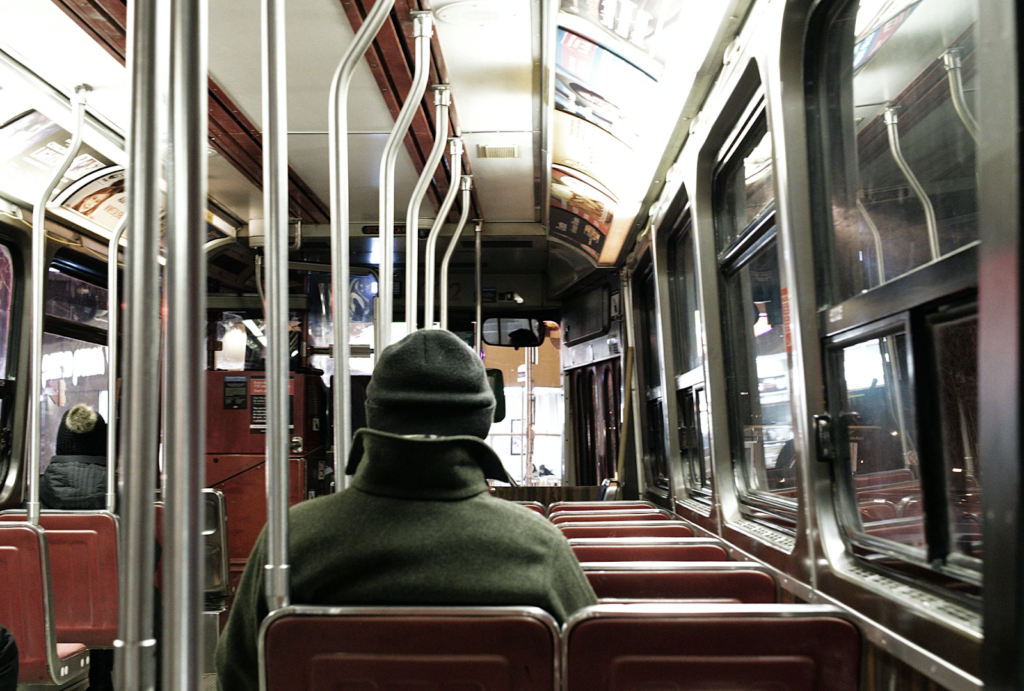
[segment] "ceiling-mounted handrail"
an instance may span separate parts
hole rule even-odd
[[[345,467],[351,441],[351,390],[349,360],[350,285],[349,280],[349,223],[350,211],[348,157],[348,119],[347,108],[349,89],[354,71],[394,5],[394,0],[377,0],[340,62],[332,81],[329,103],[329,150],[331,229],[332,300],[334,377],[333,396],[334,437],[335,490],[341,489],[347,484],[346,475],[339,471]]]
[[[887,131],[892,156],[908,182],[922,203],[925,213],[927,230],[932,261],[936,260],[941,256],[935,212],[930,199],[904,157],[900,145],[898,126],[898,115],[894,107],[890,106],[884,110],[884,119]]]
[[[450,138],[451,180],[450,186],[428,236],[425,250],[424,313],[424,328],[433,328],[433,324],[436,287],[435,275],[436,245],[441,229],[452,207],[458,193],[459,185],[455,182],[461,178],[462,165],[463,141],[460,137]]]
[[[156,638],[153,630],[154,516],[154,491],[157,484],[157,464],[160,406],[152,388],[160,379],[160,344],[161,282],[160,252],[163,152],[158,126],[164,106],[161,96],[161,61],[158,57],[160,2],[129,2],[128,7],[129,39],[128,70],[132,80],[126,174],[127,207],[132,238],[125,252],[124,360],[122,370],[122,383],[120,439],[122,490],[120,513],[122,567],[119,571],[119,639],[115,644],[116,688],[120,691],[148,690],[153,688]]]
[[[441,266],[440,283],[440,329],[448,329],[448,272],[451,259],[468,218],[471,202],[472,176],[464,175],[461,177],[462,207],[459,221],[444,255]]]
[[[411,197],[406,216],[406,319],[407,329],[410,334],[417,330],[418,287],[418,233],[420,208],[438,165],[443,157],[449,122],[449,108],[451,101],[450,87],[446,85],[434,85],[435,123],[434,143]]]
[[[951,49],[942,54],[943,66],[947,73],[952,101],[957,114],[975,143],[978,144],[978,126],[977,122],[969,110],[966,102],[962,77],[962,68],[961,55],[959,49]]]
[[[379,177],[380,192],[379,201],[379,214],[381,257],[378,297],[380,317],[375,330],[375,350],[379,354],[390,344],[393,315],[395,186],[395,168],[399,150],[415,114],[419,110],[429,76],[430,60],[430,43],[433,32],[433,17],[431,12],[413,12],[415,47],[415,65],[412,85],[386,142],[381,162]]]
[[[208,21],[205,0],[176,0],[171,5],[167,228],[167,256],[164,297],[166,305],[164,403],[164,486],[163,575],[162,688],[166,691],[193,691],[202,685],[204,583],[206,559],[202,534],[204,529],[202,495],[205,473],[206,374],[206,234],[202,231],[207,223],[208,139]],[[153,513],[151,500],[147,509]]]
[[[46,186],[33,207],[31,250],[31,311],[29,399],[30,403],[28,433],[28,469],[26,477],[29,492],[26,504],[28,519],[34,525],[39,526],[40,510],[41,427],[42,358],[43,322],[45,307],[44,295],[47,275],[45,248],[46,232],[45,227],[46,207],[54,190],[77,155],[82,143],[84,127],[86,95],[91,89],[86,84],[76,87],[72,113],[74,124],[72,141],[58,167],[52,171]]]
[[[289,403],[288,387],[289,373],[288,253],[289,245],[287,120],[287,104],[284,0],[266,0],[263,4],[263,94],[264,156],[263,163],[265,224],[266,314],[266,430],[267,558],[264,594],[269,612],[289,605],[288,525]]]
[[[107,431],[107,465],[105,509],[114,514],[116,507],[117,438],[118,426],[117,405],[118,341],[120,303],[118,296],[119,291],[118,256],[120,241],[126,229],[128,216],[124,215],[118,224],[109,242],[108,255],[108,263],[107,310],[108,314],[107,341],[108,380]]]

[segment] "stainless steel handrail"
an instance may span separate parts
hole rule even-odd
[[[91,88],[84,84],[75,88],[76,97],[73,104],[72,116],[75,124],[71,143],[58,167],[53,170],[46,186],[33,207],[33,224],[31,244],[31,314],[30,355],[28,449],[28,471],[26,477],[29,492],[26,505],[29,522],[38,527],[40,512],[41,423],[42,357],[43,323],[45,307],[45,289],[47,273],[45,250],[46,232],[45,227],[46,207],[55,188],[70,166],[81,146],[84,129],[86,95]]]
[[[202,685],[203,628],[201,624],[205,583],[204,506],[202,491],[205,481],[205,353],[207,255],[205,251],[207,202],[208,74],[207,64],[208,24],[205,0],[177,0],[171,4],[168,179],[167,262],[165,270],[166,334],[164,394],[164,488],[163,573],[162,688],[168,691],[197,691]],[[145,493],[149,515],[154,514],[149,491]],[[147,548],[152,552],[151,532]]]
[[[474,263],[475,273],[474,279],[475,291],[475,327],[474,340],[475,350],[479,356],[482,352],[482,237],[483,221],[481,220],[476,223],[475,230],[475,259]]]
[[[462,206],[460,218],[442,260],[440,276],[440,329],[447,329],[448,323],[448,275],[451,258],[456,248],[464,227],[468,219],[471,202],[472,176],[464,175],[461,178]]]
[[[132,239],[125,254],[125,347],[120,445],[122,461],[121,542],[122,567],[119,571],[119,631],[114,678],[119,691],[148,691],[154,687],[155,639],[153,630],[154,504],[157,468],[159,401],[152,388],[160,379],[160,312],[160,254],[162,150],[159,129],[161,104],[158,41],[159,3],[133,2],[128,4],[129,43],[127,60],[131,82],[130,124],[127,147],[126,186]]]
[[[442,227],[458,193],[459,185],[455,182],[461,178],[463,146],[463,141],[460,137],[450,138],[451,182],[448,190],[429,233],[426,244],[424,273],[425,277],[424,286],[424,329],[433,328],[434,311],[436,288],[435,274],[436,245]]]
[[[126,213],[122,218],[111,237],[108,250],[108,284],[107,288],[108,322],[107,341],[108,379],[107,383],[108,393],[107,418],[107,465],[105,509],[114,514],[116,506],[116,478],[118,457],[117,450],[118,417],[117,412],[118,337],[120,302],[118,298],[119,290],[118,257],[120,241],[126,229],[128,217]]]
[[[951,96],[955,111],[976,144],[978,140],[978,123],[968,109],[966,102],[962,77],[962,65],[960,51],[956,49],[951,49],[942,55],[943,66],[947,73]]]
[[[263,4],[263,46],[262,113],[264,130],[263,193],[265,215],[266,313],[266,438],[267,558],[264,587],[268,610],[272,611],[289,605],[288,524],[289,407],[288,385],[289,381],[288,260],[289,241],[286,60],[284,0],[266,0]]]
[[[348,127],[347,106],[349,89],[354,71],[394,5],[394,0],[377,0],[345,53],[333,77],[329,102],[329,154],[331,219],[332,311],[334,338],[333,349],[334,369],[333,406],[334,428],[334,460],[336,470],[344,469],[351,442],[351,384],[349,376],[349,325],[350,319],[349,250],[349,220]],[[342,489],[347,483],[344,472],[336,472],[335,490]]]
[[[890,150],[895,161],[924,207],[932,262],[941,256],[937,227],[937,222],[933,206],[927,194],[910,167],[903,155],[900,144],[898,128],[898,115],[895,108],[888,106],[884,112],[884,118],[890,146]]]
[[[435,121],[434,143],[414,190],[406,214],[406,316],[407,332],[411,333],[417,330],[418,297],[418,258],[419,242],[418,233],[420,208],[438,165],[443,157],[449,124],[448,110],[451,102],[450,86],[445,85],[434,85]]]
[[[433,34],[433,17],[431,12],[414,12],[415,64],[413,80],[408,94],[386,142],[381,161],[379,176],[379,216],[381,255],[378,297],[381,317],[375,328],[375,350],[379,354],[390,344],[393,317],[395,182],[395,170],[398,153],[415,113],[419,110],[429,76],[430,58],[430,41]]]

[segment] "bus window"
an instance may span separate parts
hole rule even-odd
[[[107,358],[107,346],[51,333],[43,333],[42,359],[41,456],[41,471],[45,469],[55,451],[58,428],[65,412],[75,405],[82,403],[90,405],[106,420],[108,403]]]
[[[711,466],[703,365],[704,358],[699,293],[697,289],[694,246],[690,216],[686,214],[677,230],[671,234],[668,241],[669,297],[672,316],[672,330],[679,437],[678,441],[684,479],[690,497],[710,501],[711,486],[710,482]]]
[[[63,272],[52,266],[47,276],[45,314],[51,316],[103,329],[107,328],[108,292],[106,288],[95,285]]]
[[[956,590],[978,594],[981,554],[981,461],[978,457],[977,321],[978,183],[976,162],[978,36],[976,0],[846,0],[827,6],[817,17],[822,29],[808,33],[819,46],[810,48],[811,124],[821,134],[813,146],[819,174],[816,237],[822,267],[817,277],[827,363],[828,412],[835,429],[837,491],[836,504],[851,552],[879,565],[910,573],[941,585],[957,580]]]
[[[14,288],[14,271],[11,253],[7,246],[0,244],[0,376],[7,377],[8,348],[11,324],[11,316]]]
[[[641,375],[638,388],[641,393],[640,415],[644,434],[644,461],[649,484],[666,491],[670,488],[667,460],[664,447],[664,425],[660,367],[660,350],[658,346],[658,329],[656,317],[656,287],[653,268],[648,259],[648,263],[637,271],[638,281],[636,285],[635,302],[636,325],[639,329],[638,349],[636,354],[639,360],[637,371]]]
[[[713,183],[720,278],[723,289],[723,333],[726,345],[726,382],[729,399],[733,463],[743,515],[791,532],[795,527],[797,479],[790,400],[790,369],[785,297],[786,289],[781,271],[774,216],[772,146],[763,100],[755,100],[724,150]]]

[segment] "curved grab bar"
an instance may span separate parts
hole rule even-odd
[[[413,12],[415,44],[415,68],[411,88],[386,142],[382,157],[379,176],[380,185],[379,209],[380,241],[382,248],[378,296],[380,319],[375,330],[375,347],[378,354],[391,343],[391,328],[393,319],[394,245],[394,225],[395,169],[398,153],[413,118],[420,106],[429,76],[430,56],[430,40],[433,34],[433,18],[431,12]]]
[[[450,87],[446,85],[435,85],[435,127],[434,144],[415,187],[406,214],[406,318],[407,330],[409,334],[417,329],[418,285],[418,233],[419,213],[423,199],[433,177],[434,172],[443,157],[448,128],[448,111],[451,101]]]
[[[976,144],[978,143],[978,126],[977,122],[967,107],[962,78],[962,65],[960,51],[956,49],[951,49],[942,55],[943,66],[947,73],[952,100],[955,111]]]
[[[433,328],[434,302],[436,288],[435,281],[435,270],[436,244],[442,227],[457,195],[459,187],[455,182],[461,178],[462,165],[463,141],[460,137],[450,139],[451,177],[451,183],[427,239],[425,258],[424,307],[424,328]]]
[[[350,44],[333,77],[329,101],[329,163],[330,175],[332,310],[334,341],[332,350],[334,362],[333,410],[334,424],[334,461],[336,470],[344,469],[351,442],[351,384],[349,376],[349,324],[350,320],[349,237],[350,204],[349,193],[347,100],[353,74],[374,37],[388,16],[394,4],[394,0],[377,0]],[[347,483],[344,472],[336,472],[335,492]]]
[[[118,298],[119,288],[119,279],[117,258],[121,239],[126,229],[128,216],[124,215],[118,224],[110,240],[108,250],[108,270],[107,303],[108,307],[107,348],[108,373],[107,380],[108,394],[107,417],[107,465],[105,510],[115,514],[116,502],[117,434],[118,430],[117,409],[117,378],[119,318],[120,302]]]
[[[28,450],[28,471],[26,476],[29,492],[26,508],[29,522],[38,527],[40,518],[41,414],[43,322],[45,307],[44,297],[47,272],[45,261],[45,248],[46,232],[45,227],[46,207],[55,188],[69,168],[81,147],[84,127],[86,94],[92,89],[86,85],[80,85],[75,88],[76,97],[72,106],[72,116],[75,124],[71,143],[58,167],[53,170],[46,186],[33,207],[31,250],[31,313],[30,354]]]
[[[922,204],[925,212],[927,229],[932,262],[941,256],[937,227],[937,222],[933,206],[927,194],[904,157],[901,149],[898,128],[898,116],[895,108],[889,106],[884,112],[884,118],[890,146],[890,150],[895,161]]]
[[[471,204],[472,176],[465,175],[461,176],[462,207],[460,218],[443,258],[441,266],[440,283],[440,329],[448,329],[448,272],[451,258],[456,248],[463,229],[467,221]]]

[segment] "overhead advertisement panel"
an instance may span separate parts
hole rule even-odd
[[[573,247],[598,264],[614,264],[624,237],[616,237],[606,244],[606,238],[616,229],[619,235],[627,231],[634,219],[620,208],[620,196],[632,193],[635,181],[631,179],[631,170],[639,140],[643,112],[654,105],[656,82],[649,75],[613,52],[576,33],[559,28],[556,59],[555,113],[552,139],[551,218],[550,230],[552,237]]]
[[[674,0],[561,0],[560,11],[587,21],[603,34],[602,42],[613,49],[620,48],[617,44],[626,44],[643,54],[658,64],[664,66],[668,59],[669,42],[665,36],[680,22],[684,3]],[[713,3],[722,0],[706,0]]]
[[[71,142],[72,135],[43,114],[36,111],[29,111],[12,119],[0,127],[0,192],[17,200],[31,204],[35,202],[44,189],[53,169],[59,165]],[[111,161],[83,143],[79,153],[56,188],[56,194],[69,184],[94,171],[111,165]]]

